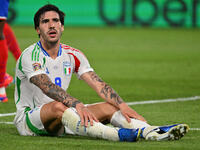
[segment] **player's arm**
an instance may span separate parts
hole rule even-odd
[[[81,79],[85,81],[86,83],[96,91],[99,96],[109,103],[113,105],[119,109],[126,118],[128,122],[130,122],[130,118],[135,118],[143,121],[147,121],[135,111],[128,106],[119,95],[115,92],[113,88],[102,80],[95,72],[91,71],[91,72],[84,73],[81,77]]]
[[[88,120],[90,120],[92,126],[93,122],[93,120],[98,121],[94,115],[90,113],[88,109],[77,99],[71,96],[65,92],[62,88],[55,84],[51,82],[50,78],[45,74],[38,74],[40,75],[36,75],[30,78],[30,82],[34,84],[42,90],[44,94],[45,94],[49,97],[57,101],[62,102],[65,106],[69,107],[73,107],[76,108],[77,111],[80,116],[82,125],[86,124],[85,125],[86,127],[88,124]]]
[[[64,90],[57,85],[51,82],[50,78],[47,75],[43,74],[38,74],[40,75],[36,75],[30,78],[30,82],[34,84],[40,88],[43,92],[45,94],[49,97],[60,102],[62,102],[65,106],[70,107],[75,107],[79,102],[80,104],[80,101],[66,93]]]

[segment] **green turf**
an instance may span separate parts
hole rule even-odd
[[[183,97],[188,97],[200,95],[200,30],[196,29],[189,30],[187,29],[154,29],[132,28],[66,28],[63,35],[62,42],[70,45],[83,51],[88,58],[91,65],[100,77],[113,87],[126,102],[160,99],[176,98]],[[191,131],[182,139],[178,141],[150,142],[144,141],[140,141],[136,143],[132,143],[112,142],[108,141],[76,136],[54,137],[27,137],[19,136],[14,125],[4,124],[0,123],[0,149],[5,150],[24,150],[59,149],[83,149],[90,150],[100,149],[104,150],[131,149],[166,150],[193,150],[200,149],[200,131]],[[192,128],[200,128],[200,101],[175,102],[171,103],[137,105],[132,107],[141,114],[152,124],[161,125],[186,122]],[[91,103],[101,101],[95,92],[87,86],[84,82],[79,80],[74,76],[68,91],[71,95],[81,100],[85,103]],[[38,38],[33,27],[13,27],[21,48],[24,49],[34,42],[37,42]],[[10,113],[15,112],[15,108],[13,96],[14,94],[14,86],[12,85],[6,89],[9,99],[8,103],[0,103],[0,113]],[[7,68],[7,72],[14,76],[15,61],[10,53]],[[0,117],[0,122],[12,122],[14,115],[7,117]]]

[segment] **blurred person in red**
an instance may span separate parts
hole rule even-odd
[[[9,0],[1,0],[0,3],[0,102],[7,102],[8,100],[5,89],[13,80],[12,76],[6,73],[6,67],[8,56],[8,50],[10,50],[17,61],[21,53],[19,46],[12,30],[5,20],[7,20],[8,12]]]

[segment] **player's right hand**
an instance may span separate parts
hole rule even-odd
[[[78,103],[76,106],[77,113],[79,114],[81,121],[81,125],[86,127],[88,126],[88,122],[90,122],[90,125],[93,126],[93,121],[99,122],[97,118],[95,117],[93,113],[91,113],[91,112],[88,108],[83,105],[83,103]]]
[[[131,118],[134,118],[142,121],[147,122],[144,117],[143,117],[136,112],[136,111],[131,108],[125,103],[121,103],[120,105],[119,103],[119,107],[121,112],[126,119],[129,123],[131,122]]]

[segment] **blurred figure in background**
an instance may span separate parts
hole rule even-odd
[[[0,3],[0,102],[7,102],[8,100],[5,89],[13,80],[13,79],[10,75],[6,73],[6,67],[8,56],[8,50],[10,50],[17,61],[21,53],[19,46],[12,30],[5,20],[7,20],[8,12],[9,0],[1,0]]]
[[[18,43],[14,34],[14,33],[8,23],[5,23],[3,31],[4,36],[9,50],[13,55],[16,61],[17,61],[17,60],[20,56],[21,55],[21,51]]]

